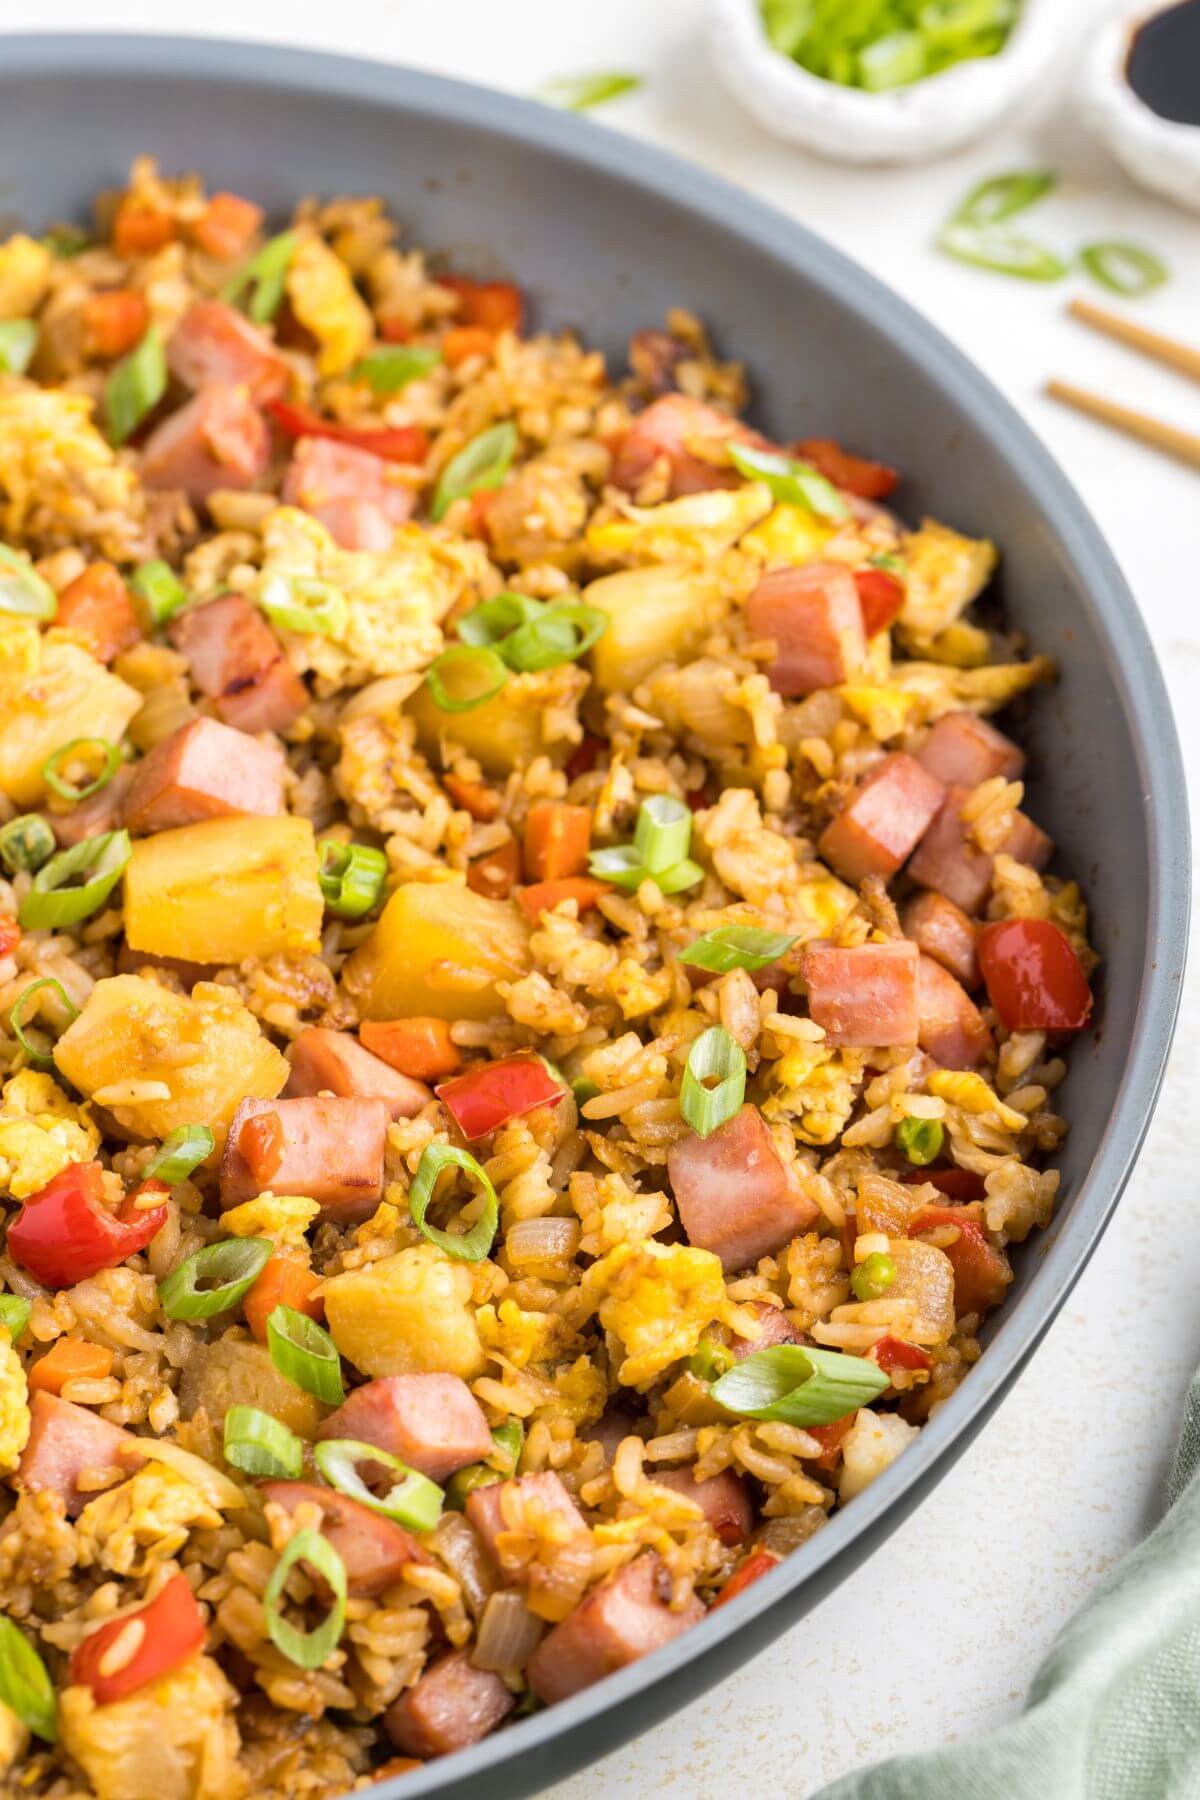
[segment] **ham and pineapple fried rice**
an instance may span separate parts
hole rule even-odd
[[[0,1753],[8,1792],[121,1800],[336,1795],[470,1742],[669,1641],[806,1539],[900,1454],[979,1356],[978,1329],[1012,1280],[1008,1249],[1052,1216],[1064,1045],[1090,1014],[1085,904],[1022,805],[1023,753],[989,719],[1054,674],[983,603],[994,547],[888,510],[895,474],[826,440],[775,446],[742,423],[743,379],[684,312],[633,338],[625,373],[571,337],[534,331],[517,287],[433,272],[373,199],[308,203],[273,237],[254,203],[142,164],[89,228],[0,245],[0,859],[0,1180],[8,1233],[0,1260]]]

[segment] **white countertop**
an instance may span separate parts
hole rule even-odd
[[[605,1762],[552,1790],[555,1800],[629,1800],[654,1792],[701,1800],[775,1792],[799,1797],[864,1761],[974,1735],[1013,1713],[1049,1640],[1099,1576],[1156,1518],[1180,1401],[1200,1351],[1193,1184],[1200,1125],[1200,1022],[1194,962],[1168,1080],[1139,1166],[1103,1243],[1038,1353],[983,1433],[927,1501],[835,1594],[737,1676]],[[1200,222],[1140,194],[1081,134],[1064,99],[1048,99],[1037,118],[930,168],[892,172],[839,170],[768,139],[727,97],[707,66],[693,0],[348,0],[303,11],[288,0],[209,0],[192,17],[206,33],[303,43],[417,65],[527,93],[551,76],[619,67],[644,74],[646,89],[595,116],[707,164],[812,226],[881,275],[961,345],[1021,409],[1081,489],[1128,574],[1166,671],[1190,772],[1200,777],[1199,477],[1057,408],[1037,393],[1052,372],[1200,430],[1196,390],[1063,321],[1062,301],[1079,283],[1044,288],[958,268],[927,248],[938,222],[975,178],[1012,168],[1046,164],[1064,172],[1063,187],[1029,226],[1068,247],[1094,236],[1138,237],[1170,262],[1174,281],[1139,307],[1140,318],[1197,339]],[[183,29],[180,9],[166,0],[7,0],[5,29]],[[1096,0],[1061,0],[1070,27],[1095,29]]]

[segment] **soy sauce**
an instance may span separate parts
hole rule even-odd
[[[1154,16],[1136,31],[1127,60],[1126,73],[1130,88],[1149,109],[1167,121],[1200,126],[1200,0],[1183,0]]]

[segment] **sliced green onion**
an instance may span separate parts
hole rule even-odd
[[[438,481],[430,511],[434,521],[440,520],[454,501],[480,491],[498,488],[509,470],[518,445],[518,432],[514,423],[506,421],[487,428],[467,444],[445,467]]]
[[[552,79],[539,89],[536,96],[544,102],[568,110],[585,111],[637,90],[643,85],[643,78],[631,72],[607,71]]]
[[[495,650],[481,645],[452,644],[436,658],[427,671],[426,679],[431,698],[440,710],[450,713],[466,712],[486,702],[503,688],[508,678],[507,666]]]
[[[926,44],[916,31],[901,30],[892,32],[869,43],[858,54],[859,84],[868,91],[882,92],[909,85],[921,79],[928,71]]]
[[[140,564],[130,579],[129,586],[142,601],[151,628],[163,625],[187,604],[189,596],[179,578],[166,562],[160,559],[153,559]]]
[[[491,1434],[495,1448],[491,1457],[486,1461],[468,1465],[451,1476],[446,1489],[446,1503],[456,1510],[462,1510],[468,1495],[479,1488],[512,1478],[516,1474],[524,1442],[524,1428],[519,1420],[511,1420],[492,1430]]]
[[[110,740],[99,738],[76,738],[59,747],[41,765],[40,775],[47,788],[60,797],[72,803],[82,801],[106,786],[114,776],[121,761],[120,746]],[[77,786],[62,777],[58,772],[63,763],[74,757],[83,757],[100,762],[99,772],[90,782]]]
[[[378,348],[364,356],[349,372],[349,379],[365,382],[376,395],[385,396],[396,393],[411,381],[426,374],[442,360],[442,351],[435,346],[401,345]]]
[[[157,326],[151,325],[135,348],[114,366],[105,384],[104,405],[109,438],[115,446],[124,444],[162,398],[167,386],[167,369],[163,343]]]
[[[627,844],[603,848],[589,853],[588,867],[591,874],[629,891],[635,891],[648,876],[633,845]]]
[[[999,230],[951,221],[939,233],[936,243],[941,251],[956,260],[995,272],[1033,281],[1049,283],[1061,279],[1067,272],[1067,265],[1052,251],[1032,240]]]
[[[925,1166],[935,1161],[942,1150],[945,1134],[941,1121],[906,1116],[895,1128],[894,1140],[909,1162],[917,1166]]]
[[[414,1531],[427,1532],[433,1529],[441,1514],[444,1497],[441,1487],[390,1453],[364,1442],[350,1439],[325,1439],[314,1446],[314,1457],[321,1472],[334,1488],[356,1500],[360,1504]],[[364,1462],[370,1462],[396,1472],[401,1478],[383,1496],[376,1496],[367,1485],[356,1466]]]
[[[0,544],[0,613],[39,620],[52,620],[57,614],[57,597],[53,588],[34,569],[29,558],[4,544]]]
[[[31,1302],[23,1297],[12,1294],[2,1294],[0,1298],[0,1324],[8,1333],[11,1342],[15,1345],[23,1332],[31,1314]]]
[[[266,1238],[228,1238],[194,1252],[159,1284],[158,1293],[166,1317],[179,1320],[208,1319],[231,1309],[239,1303],[259,1276],[273,1252],[273,1241]]]
[[[32,358],[38,335],[38,328],[35,322],[29,319],[11,319],[0,321],[0,371],[16,375],[24,374]]]
[[[745,1054],[738,1043],[723,1026],[711,1026],[694,1041],[687,1058],[679,1099],[680,1114],[699,1137],[707,1137],[736,1114],[743,1104],[747,1069]],[[705,1084],[715,1078],[717,1085],[710,1087]]]
[[[953,222],[978,227],[991,227],[1028,208],[1050,191],[1057,183],[1057,174],[1047,170],[1026,170],[989,177],[971,189],[952,215]]]
[[[93,241],[89,234],[81,228],[66,223],[52,228],[41,240],[42,244],[56,259],[67,260],[80,254],[91,246]]]
[[[97,911],[116,885],[130,859],[133,849],[128,832],[123,829],[85,840],[53,856],[37,873],[19,909],[19,924],[30,929],[54,928],[79,922]],[[74,878],[87,875],[87,879],[74,886],[68,885]]]
[[[344,594],[340,590],[317,578],[277,573],[267,579],[259,593],[259,605],[274,625],[299,633],[338,637],[344,633],[349,619],[349,606]]]
[[[851,517],[850,508],[832,484],[811,465],[785,455],[731,442],[728,447],[730,457],[738,471],[752,480],[764,481],[777,501],[802,505],[821,518],[838,523]]]
[[[43,1660],[28,1639],[9,1618],[0,1616],[0,1699],[28,1729],[46,1742],[53,1743],[57,1740],[57,1713],[55,1689]]]
[[[1149,250],[1128,241],[1104,240],[1084,246],[1079,253],[1080,264],[1098,283],[1110,291],[1126,297],[1138,297],[1164,284],[1169,279],[1169,272],[1162,260]]]
[[[275,1307],[267,1319],[268,1345],[273,1363],[281,1374],[308,1393],[331,1405],[339,1405],[344,1396],[340,1359],[332,1337],[315,1321],[295,1309],[282,1304]]]
[[[227,1409],[224,1422],[223,1452],[227,1462],[251,1476],[294,1479],[300,1475],[303,1465],[303,1443],[285,1424],[254,1406],[238,1403]]]
[[[711,1386],[712,1399],[733,1414],[762,1421],[780,1421],[804,1428],[830,1424],[874,1400],[889,1384],[889,1377],[873,1359],[786,1343],[751,1353]]]
[[[42,989],[49,988],[54,990],[61,1004],[69,1012],[71,1024],[79,1017],[79,1011],[71,1000],[60,981],[55,978],[42,976],[24,988],[16,1000],[9,1013],[9,1024],[22,1049],[33,1064],[38,1067],[53,1067],[53,1057],[40,1051],[26,1038],[23,1028],[24,1016],[27,1004],[33,994]]]
[[[520,672],[538,671],[559,666],[565,662],[577,660],[589,651],[607,629],[610,622],[609,615],[601,609],[580,602],[556,601],[540,609],[537,616],[518,626],[503,642],[499,652],[511,668]]]
[[[908,565],[902,557],[896,554],[888,552],[871,556],[868,560],[871,567],[877,568],[902,580],[906,579],[908,572]]]
[[[246,309],[251,319],[262,325],[274,316],[283,299],[287,271],[299,240],[297,232],[287,231],[268,240],[250,261],[229,280],[220,291],[220,298],[229,304],[240,305],[248,288],[251,292]]]
[[[581,1109],[590,1100],[602,1091],[596,1083],[588,1078],[580,1077],[570,1082],[570,1088],[577,1107]]]
[[[457,630],[460,641],[471,646],[497,647],[521,625],[539,616],[544,609],[541,603],[521,593],[505,590],[475,607],[458,621]]]
[[[696,885],[704,879],[704,870],[694,861],[689,858],[685,858],[668,870],[651,876],[663,894],[668,896]]]
[[[192,1124],[178,1127],[169,1134],[144,1171],[144,1179],[154,1179],[173,1187],[183,1182],[212,1153],[215,1143],[214,1134],[208,1126]]]
[[[498,1224],[498,1201],[493,1185],[481,1165],[469,1152],[453,1145],[435,1143],[428,1146],[423,1153],[409,1193],[409,1209],[413,1222],[424,1236],[456,1260],[475,1262],[483,1260],[492,1248]],[[439,1177],[448,1166],[465,1172],[479,1187],[485,1199],[484,1208],[477,1221],[465,1235],[455,1235],[428,1224],[425,1218]]]
[[[850,1281],[851,1288],[856,1298],[862,1303],[882,1297],[893,1284],[897,1273],[894,1261],[890,1255],[882,1252],[875,1252],[865,1258],[853,1271]]]
[[[328,1659],[341,1638],[346,1616],[347,1577],[343,1561],[328,1540],[314,1530],[300,1530],[289,1539],[277,1562],[263,1595],[263,1607],[269,1635],[282,1654],[298,1666],[310,1670],[318,1668]],[[308,1632],[300,1632],[285,1619],[278,1607],[287,1577],[294,1564],[302,1561],[310,1565],[324,1580],[332,1594],[332,1605],[321,1625]]]
[[[724,973],[734,969],[757,971],[763,969],[783,956],[797,940],[795,935],[779,933],[748,926],[731,925],[716,928],[693,941],[679,956],[679,961],[716,973]]]
[[[685,803],[668,795],[654,795],[642,802],[636,824],[633,847],[649,874],[656,875],[671,869],[687,856],[690,845],[692,826],[692,813]]]
[[[374,847],[331,839],[323,839],[318,842],[319,862],[318,878],[327,909],[336,916],[349,919],[361,918],[377,906],[381,898],[388,870],[387,858],[384,852]]]
[[[0,862],[11,873],[37,870],[54,854],[56,842],[52,829],[42,815],[35,813],[19,816],[7,822],[0,830]]]
[[[729,1347],[707,1338],[702,1338],[689,1360],[689,1372],[698,1379],[710,1383],[718,1379],[736,1365],[736,1359]]]

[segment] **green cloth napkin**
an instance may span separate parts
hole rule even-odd
[[[1200,1480],[1192,1479],[1200,1461],[1200,1372],[1188,1391],[1184,1421],[1167,1489],[1168,1512],[1149,1538],[1108,1573],[1059,1635],[1036,1674],[1022,1716],[980,1740],[895,1759],[841,1779],[822,1790],[815,1800],[1196,1800],[1200,1793]]]

